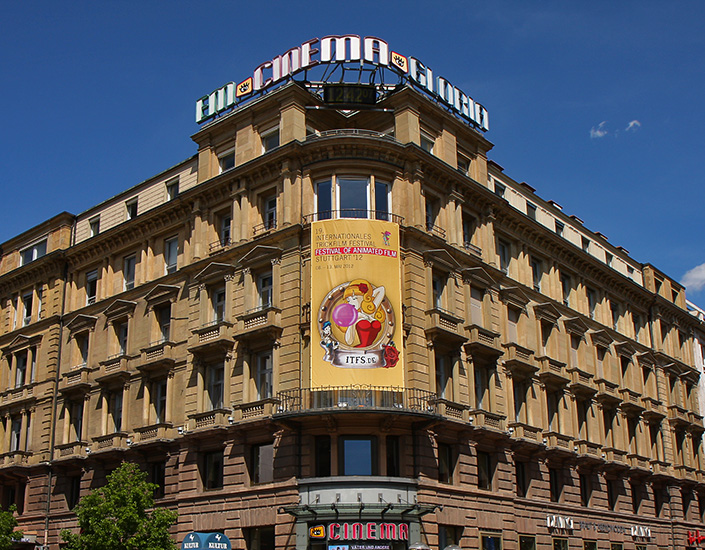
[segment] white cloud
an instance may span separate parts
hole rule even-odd
[[[608,121],[602,121],[596,128],[592,127],[590,131],[590,137],[593,139],[598,138],[602,138],[608,134],[608,130],[604,128],[607,122]]]
[[[683,277],[681,283],[689,289],[687,290],[698,291],[705,287],[705,262],[687,271]]]
[[[641,127],[641,123],[638,120],[634,119],[628,123],[627,128],[626,126],[626,131],[635,131],[639,128]]]

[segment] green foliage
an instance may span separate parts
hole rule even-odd
[[[107,485],[83,497],[74,510],[77,516],[81,533],[77,534],[67,530],[62,530],[61,534],[67,550],[175,550],[175,545],[169,534],[169,529],[176,521],[177,513],[167,509],[157,509],[147,512],[154,504],[153,492],[158,486],[146,482],[146,473],[142,472],[136,464],[124,463],[107,477]]]
[[[12,505],[9,511],[0,511],[0,550],[10,550],[13,545],[13,541],[19,540],[22,536],[23,532],[15,529],[18,524],[17,519],[13,516],[17,506]]]

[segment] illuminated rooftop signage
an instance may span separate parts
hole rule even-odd
[[[473,99],[442,76],[434,76],[432,69],[416,58],[393,51],[385,41],[372,36],[362,37],[355,35],[334,35],[321,38],[313,38],[259,65],[250,77],[238,83],[230,82],[196,101],[196,123],[203,123],[249,99],[255,95],[289,79],[295,75],[323,65],[354,63],[359,67],[367,65],[394,71],[400,78],[438,100],[458,116],[482,131],[489,130],[487,110]]]

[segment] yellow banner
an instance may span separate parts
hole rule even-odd
[[[313,222],[311,246],[312,309],[311,322],[312,345],[311,356],[311,388],[357,385],[388,386],[404,386],[402,349],[401,284],[398,225],[390,222],[364,219],[338,219]]]

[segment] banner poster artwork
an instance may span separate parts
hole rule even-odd
[[[400,259],[398,225],[385,221],[361,219],[338,219],[312,222],[312,246],[311,291],[312,303],[311,388],[349,385],[404,386],[402,347]]]

